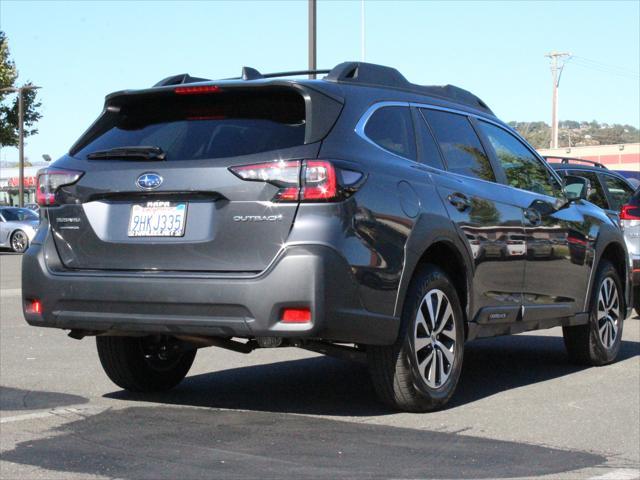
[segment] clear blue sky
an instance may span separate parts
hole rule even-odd
[[[46,152],[56,158],[63,154],[101,111],[104,94],[121,89],[147,87],[166,76],[185,72],[213,79],[238,75],[243,64],[268,72],[307,67],[307,0],[274,1],[186,2],[154,1],[136,2],[37,2],[2,0],[0,7],[0,28],[7,33],[12,54],[20,71],[20,81],[30,80],[43,87],[40,93],[43,106],[38,135],[28,139],[26,155],[36,161]],[[427,84],[453,84],[470,90],[485,100],[502,120],[550,120],[551,77],[546,52],[557,49],[600,63],[596,64],[577,60],[566,65],[560,88],[560,118],[640,125],[640,1],[482,2],[366,1],[366,61],[395,66],[412,82]],[[318,1],[318,66],[326,69],[344,60],[360,60],[360,1]],[[17,149],[3,148],[1,158],[8,161],[17,160]]]

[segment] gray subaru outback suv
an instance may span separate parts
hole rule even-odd
[[[198,348],[214,346],[247,353],[255,349],[293,346],[350,358],[366,358],[377,393],[388,405],[413,412],[440,408],[452,397],[462,369],[465,341],[562,325],[569,358],[595,366],[616,360],[629,301],[629,266],[621,230],[603,211],[585,200],[589,181],[572,175],[562,180],[534,150],[472,93],[453,86],[433,87],[411,84],[394,68],[347,61],[317,80],[292,78],[292,72],[266,75],[247,67],[238,79],[214,81],[182,75],[167,78],[150,89],[122,91],[107,95],[103,112],[64,156],[38,175],[37,197],[42,208],[41,225],[23,260],[23,308],[29,325],[65,329],[72,338],[95,336],[100,359],[108,376],[123,389],[146,392],[171,389],[186,376]]]

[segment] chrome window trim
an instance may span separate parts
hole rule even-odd
[[[542,164],[558,182],[561,187],[563,183],[559,175],[538,152],[533,149],[523,137],[514,129],[505,124],[486,116],[473,112],[435,105],[427,103],[415,102],[387,101],[382,101],[373,104],[368,108],[358,121],[354,130],[357,135],[375,147],[400,159],[421,165],[424,165],[416,160],[405,157],[390,151],[382,147],[368,137],[365,133],[366,124],[370,118],[378,109],[391,106],[423,108],[442,111],[456,114],[477,119],[495,125],[518,139]],[[555,198],[529,191],[520,189],[507,184],[503,184],[498,181],[490,181],[460,174],[444,169],[428,166],[435,170],[458,176],[465,178],[471,178],[489,183],[495,185],[501,185],[521,191],[539,195],[549,198]]]

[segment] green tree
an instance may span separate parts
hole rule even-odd
[[[0,146],[17,146],[18,142],[18,95],[13,92],[0,91]],[[10,57],[8,41],[4,32],[0,30],[0,89],[15,87],[18,74],[14,61]],[[24,133],[25,137],[38,133],[35,125],[42,115],[37,110],[42,106],[37,97],[37,92],[34,90],[23,90],[24,112]],[[27,81],[27,86],[31,83]]]

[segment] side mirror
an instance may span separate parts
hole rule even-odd
[[[590,181],[586,178],[573,175],[568,175],[564,177],[565,184],[563,190],[568,201],[587,200],[592,192]]]

